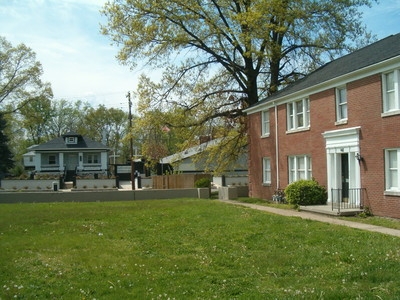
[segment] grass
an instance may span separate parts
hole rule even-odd
[[[400,220],[396,219],[380,217],[370,216],[362,217],[364,216],[353,216],[351,217],[342,217],[342,219],[350,221],[368,224],[380,226],[400,230]]]
[[[379,217],[371,215],[366,215],[363,213],[356,216],[352,216],[338,217],[344,220],[373,225],[396,229],[400,230],[400,220],[392,218]],[[270,201],[262,200],[264,199],[245,197],[240,197],[237,201],[245,203],[251,203],[259,205],[273,207],[281,209],[297,209],[296,206],[288,204],[277,203]]]
[[[297,218],[285,217],[209,200],[181,199],[128,202],[82,203],[4,204],[0,206],[0,299],[275,299],[392,299],[400,297],[398,278],[400,271],[400,238]]]

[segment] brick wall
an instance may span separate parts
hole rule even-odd
[[[367,197],[366,205],[371,208],[372,212],[376,215],[400,218],[400,197],[388,196],[384,196],[385,186],[384,150],[388,148],[400,148],[400,116],[381,117],[382,105],[381,76],[378,74],[353,82],[348,85],[348,96],[358,100],[348,104],[350,117],[350,108],[352,111],[351,118],[349,118],[349,126],[355,126],[361,124],[360,150],[363,160],[361,163],[361,174],[362,186],[367,188]]]
[[[361,180],[362,187],[366,188],[366,200],[365,205],[369,207],[375,215],[400,218],[400,197],[384,195],[385,186],[384,177],[384,148],[400,148],[400,115],[386,117],[382,117],[381,75],[377,74],[347,84],[348,116],[348,123],[336,125],[335,92],[334,88],[310,95],[310,129],[302,132],[286,133],[286,104],[279,105],[277,109],[278,113],[279,171],[279,188],[285,188],[288,183],[287,156],[292,155],[312,155],[312,175],[322,185],[327,185],[327,168],[325,144],[325,140],[321,133],[328,131],[361,126],[360,135],[360,150],[363,160],[360,164]],[[270,200],[277,185],[275,154],[275,110],[271,107],[270,114],[271,133],[269,137],[261,138],[261,113],[256,113],[249,115],[249,139],[250,143],[249,154],[249,193],[251,197],[258,197]],[[271,186],[262,186],[262,157],[271,157],[272,181]]]

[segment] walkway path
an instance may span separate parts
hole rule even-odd
[[[346,226],[359,229],[382,233],[385,234],[400,237],[400,230],[394,229],[373,225],[355,222],[345,220],[330,216],[307,212],[302,211],[298,211],[286,209],[282,209],[271,207],[254,204],[238,202],[239,201],[225,200],[219,200],[219,201],[230,204],[243,206],[284,216],[291,216],[296,217],[334,224],[339,225]]]

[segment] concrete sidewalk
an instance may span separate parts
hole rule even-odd
[[[286,209],[282,209],[254,204],[246,203],[242,203],[237,201],[227,200],[217,200],[225,203],[230,204],[243,206],[284,216],[296,217],[334,224],[344,226],[381,233],[398,237],[400,237],[400,230],[383,227],[374,225],[366,224],[343,220],[336,217],[308,212],[302,211],[298,211]]]

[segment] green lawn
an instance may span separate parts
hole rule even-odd
[[[312,221],[280,216],[210,200],[182,199],[126,202],[88,203],[4,204],[0,206],[0,299],[391,299],[400,298],[400,238]]]

